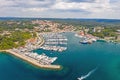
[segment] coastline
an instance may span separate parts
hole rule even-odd
[[[61,70],[62,69],[61,65],[54,65],[52,64],[48,65],[44,65],[39,63],[35,60],[31,58],[26,56],[13,51],[10,49],[6,50],[0,50],[0,52],[5,52],[15,56],[33,65],[39,68],[50,69],[54,70],[52,69],[56,70]],[[41,33],[39,36],[37,32],[37,37],[42,41],[38,44],[41,46],[45,43],[44,39],[41,35]]]
[[[38,63],[33,59],[23,55],[21,55],[18,53],[14,52],[10,50],[0,50],[0,52],[6,52],[11,54],[21,59],[23,59],[23,60],[28,62],[35,66],[39,67],[40,68],[50,69],[59,70],[61,69],[61,66],[59,65],[51,65],[53,64],[49,65],[43,65]]]

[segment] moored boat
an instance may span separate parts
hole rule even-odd
[[[86,40],[84,40],[79,42],[82,44],[88,44],[88,41]]]

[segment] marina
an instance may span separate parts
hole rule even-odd
[[[48,56],[44,54],[46,53],[43,53],[40,55],[36,53],[30,52],[23,52],[18,49],[12,49],[12,51],[20,54],[20,55],[24,55],[25,56],[33,59],[37,61],[35,62],[37,62],[44,65],[50,65],[58,58],[56,57],[51,58],[53,57],[48,57]]]
[[[120,61],[120,54],[119,56],[120,50],[119,51],[120,46],[118,43],[117,45],[112,43],[97,42],[93,44],[89,45],[82,45],[78,44],[79,38],[73,36],[75,35],[71,33],[68,33],[64,35],[67,36],[68,40],[68,47],[69,47],[64,53],[64,51],[59,54],[59,52],[47,51],[43,49],[40,49],[34,50],[34,53],[37,53],[41,55],[41,53],[45,53],[48,56],[53,58],[55,56],[57,57],[56,61],[50,65],[42,65],[45,66],[49,66],[51,70],[46,70],[46,68],[42,67],[44,69],[38,68],[36,68],[25,63],[22,61],[26,61],[26,60],[20,60],[16,58],[13,58],[14,56],[2,53],[0,55],[0,78],[3,80],[43,80],[79,80],[76,78],[80,78],[86,76],[89,72],[93,70],[97,67],[97,70],[94,72],[88,77],[85,79],[92,80],[120,80],[119,72],[119,68],[118,68]],[[62,69],[58,68],[56,69],[58,70],[54,70],[53,66],[53,64],[55,68],[55,65],[62,67],[60,65],[64,66],[63,67]],[[33,65],[38,66],[34,64],[31,63],[33,62],[27,62]],[[30,61],[34,61],[31,57],[30,60]],[[25,56],[25,59],[26,59],[27,56]],[[38,62],[36,63],[40,65]],[[111,48],[112,52],[110,50]],[[11,54],[10,51],[9,54]],[[19,53],[20,52],[16,53],[19,54]],[[71,37],[72,35],[72,39]],[[83,80],[85,80],[84,78]],[[76,47],[73,47],[74,46]],[[101,75],[102,74],[104,75]],[[56,77],[53,77],[54,76]]]
[[[57,57],[49,57],[44,53],[43,53],[40,55],[36,53],[32,52],[33,50],[40,49],[44,43],[44,40],[41,34],[37,33],[37,38],[27,40],[26,43],[26,45],[21,47],[15,48],[8,50],[0,50],[3,52],[7,52],[13,55],[26,61],[32,64],[41,68],[57,69],[61,69],[61,66],[59,65],[53,65],[52,63],[57,60]],[[56,49],[57,51],[59,48],[59,51],[65,50],[63,48],[59,47],[58,48],[54,47],[54,48],[55,49],[51,48],[49,46],[50,50],[54,49],[52,50]]]
[[[29,54],[33,56],[29,57],[31,56],[25,56],[28,54],[24,53],[26,54],[17,53],[16,51],[12,50],[5,50],[5,52],[7,52],[13,55],[26,61],[38,67],[43,68],[54,69],[58,69],[62,68],[58,65],[51,65],[51,63],[55,60],[57,59],[55,58],[49,58],[46,56],[42,54],[41,56],[42,57],[38,58],[38,60],[34,58],[35,57],[35,53],[34,53],[30,54],[32,53]],[[39,61],[40,58],[42,59],[43,57],[43,60]],[[32,55],[34,54],[34,56]],[[40,56],[40,55],[39,54],[39,56]],[[50,59],[50,60],[49,61],[49,59]]]
[[[67,45],[67,38],[61,34],[59,33],[55,33],[43,34],[37,33],[36,32],[37,36],[36,38],[32,38],[26,41],[26,42],[25,46],[17,47],[19,48],[14,48],[9,50],[5,50],[5,52],[11,53],[13,55],[17,56],[17,57],[22,59],[32,64],[42,68],[57,69],[61,69],[61,66],[59,65],[53,65],[54,61],[58,60],[57,59],[57,57],[49,57],[44,53],[40,54],[40,55],[37,53],[31,52],[34,50],[41,49],[55,51],[61,52],[66,50],[67,48],[68,47],[60,46],[61,45]]]
[[[49,33],[47,34],[42,34],[43,37],[45,41],[44,45],[40,47],[41,49],[48,50],[61,52],[66,50],[68,48],[66,47],[68,39],[60,33]]]
[[[57,51],[61,52],[66,50],[68,48],[64,47],[56,46],[51,46],[45,45],[39,48],[46,50]]]
[[[120,0],[1,0],[0,7],[1,8],[0,13],[0,80],[120,80]]]

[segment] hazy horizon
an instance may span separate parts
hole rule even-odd
[[[120,19],[112,18],[68,18],[70,17],[66,18],[61,18],[57,17],[59,18],[49,17],[24,17],[12,16],[6,16],[8,17],[4,16],[0,16],[0,18],[31,18],[36,19],[34,18],[38,19],[36,18],[41,19],[77,19],[75,20],[80,19],[86,19],[90,20],[88,19],[93,20],[91,19],[96,20],[98,19],[103,20],[101,19],[106,20],[120,20]]]

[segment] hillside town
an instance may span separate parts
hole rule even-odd
[[[34,26],[34,30],[40,32],[67,32],[74,31],[74,26],[70,25],[65,25],[58,23],[50,21],[44,20],[36,20],[31,22],[33,23],[31,24],[36,24],[39,26]]]

